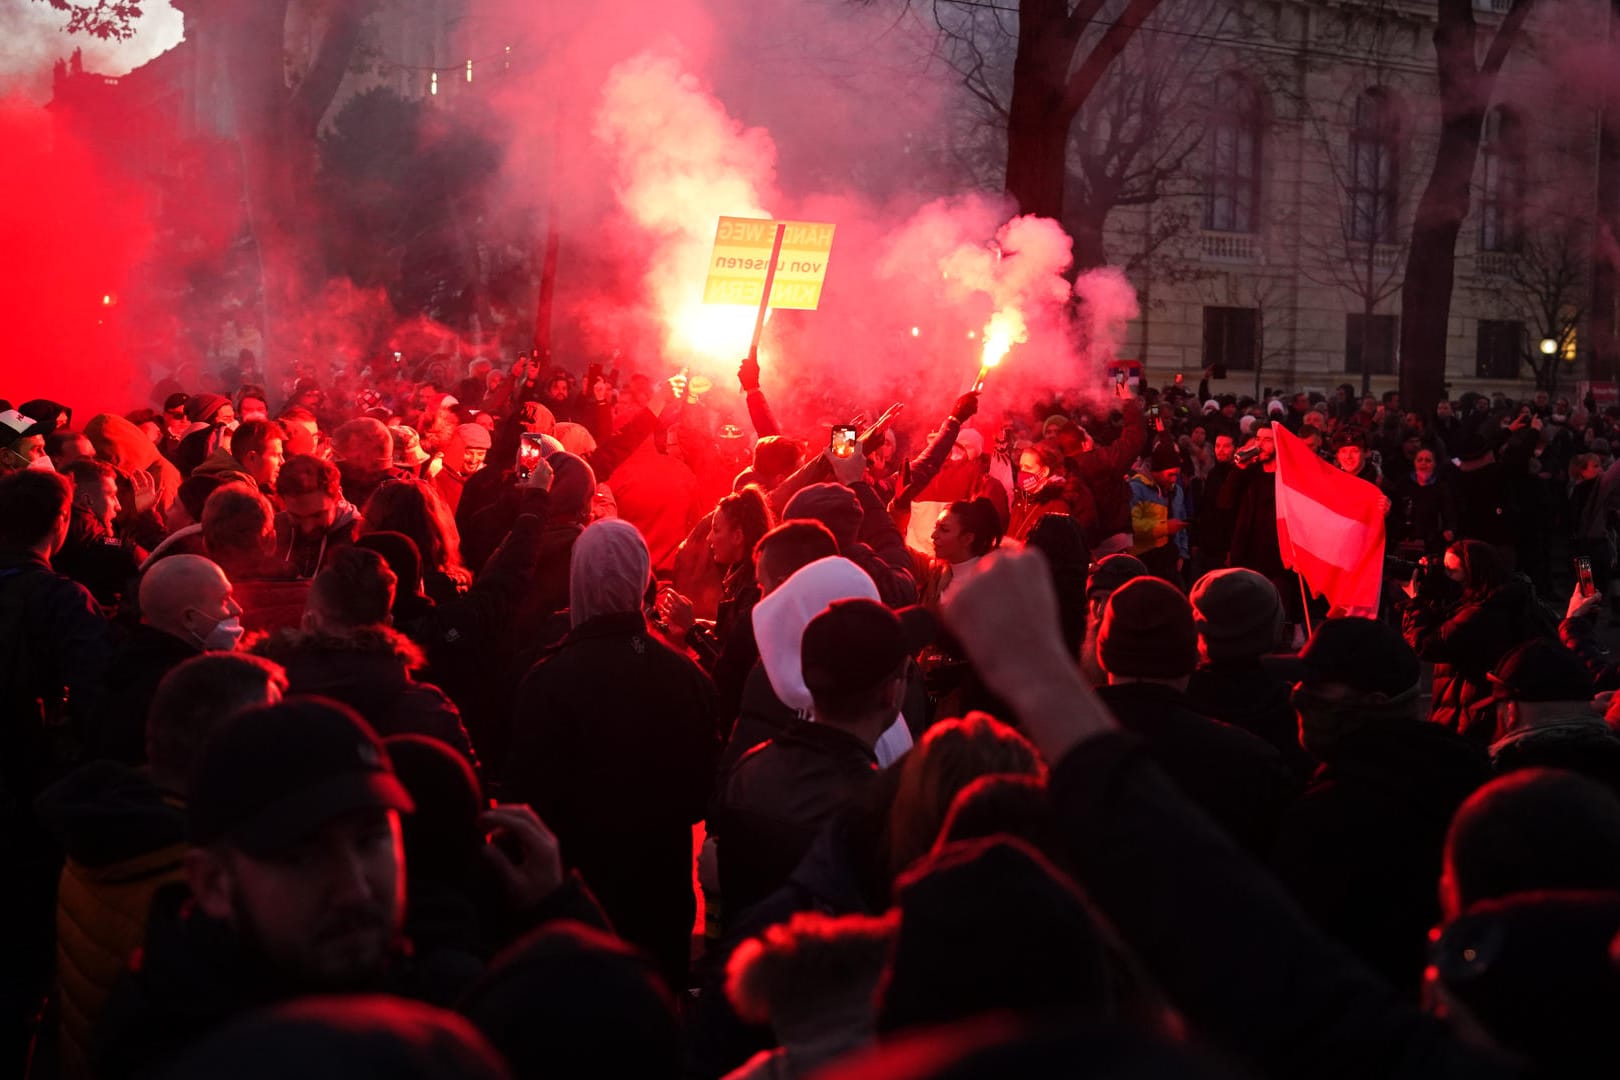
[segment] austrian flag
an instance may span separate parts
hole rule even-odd
[[[1343,471],[1314,454],[1306,444],[1278,424],[1273,424],[1276,452],[1276,506],[1280,553],[1285,564],[1296,571],[1314,594],[1327,598],[1333,616],[1377,617],[1385,548],[1384,517],[1388,502],[1376,486]]]

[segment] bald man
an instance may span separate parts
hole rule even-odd
[[[200,555],[177,554],[160,559],[143,574],[139,590],[141,622],[114,652],[96,738],[98,755],[136,766],[145,763],[145,728],[150,704],[164,675],[185,661],[206,651],[233,651],[242,635],[241,608],[234,599],[230,580],[216,563]]]

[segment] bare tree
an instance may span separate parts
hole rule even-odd
[[[1022,2],[1017,8],[952,0],[934,0],[934,16],[941,33],[941,51],[979,107],[959,158],[982,184],[1001,182],[1023,211],[1057,218],[1074,239],[1077,272],[1109,262],[1107,235],[1110,215],[1118,208],[1146,207],[1170,196],[1197,193],[1195,173],[1220,32],[1230,17],[1230,8],[1216,0],[1165,0],[1160,4],[1130,4],[1112,21],[1103,5],[1078,4],[1068,17],[1092,20],[1077,27],[1074,42],[1031,42],[1030,31],[1055,17],[1049,3]],[[1059,110],[1062,127],[1056,152],[1036,130],[1059,121],[1035,115],[1030,52],[1065,48],[1076,66],[1064,92],[1085,94]],[[1161,217],[1161,240],[1170,239],[1164,229],[1179,218]],[[1053,152],[1060,153],[1059,173],[1049,176]],[[1004,153],[986,152],[991,141],[1003,144]],[[1127,18],[1136,19],[1129,34],[1119,34]],[[1131,257],[1143,253],[1133,235]],[[1138,19],[1130,9],[1145,6]]]
[[[1336,291],[1359,320],[1346,325],[1345,345],[1358,348],[1362,396],[1371,392],[1373,331],[1382,306],[1401,292],[1409,236],[1405,224],[1425,162],[1426,147],[1415,138],[1399,44],[1410,19],[1387,0],[1347,9],[1342,19],[1324,28],[1323,46],[1335,59],[1309,61],[1298,82],[1277,72],[1273,84],[1301,118],[1307,178],[1297,208],[1285,211],[1298,219],[1279,223],[1297,234],[1299,272],[1307,281]],[[1335,84],[1344,56],[1351,57],[1355,76],[1347,94],[1327,95],[1319,89],[1323,79]],[[1393,340],[1388,343],[1392,362],[1397,351]]]
[[[1538,389],[1556,392],[1561,365],[1573,359],[1577,330],[1590,302],[1589,267],[1590,244],[1577,224],[1571,221],[1533,232],[1525,240],[1520,251],[1506,259],[1503,295],[1508,298],[1524,321],[1527,332],[1523,341],[1522,358],[1535,374]],[[1551,352],[1543,351],[1543,342],[1552,342]]]

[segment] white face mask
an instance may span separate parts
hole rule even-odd
[[[48,455],[42,455],[33,459],[28,463],[27,468],[32,470],[49,471],[54,471],[54,467]]]
[[[227,652],[234,651],[245,631],[238,616],[233,615],[216,622],[208,633],[198,638],[201,647],[207,651],[218,651]]]

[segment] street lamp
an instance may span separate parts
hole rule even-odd
[[[1540,350],[1543,355],[1550,357],[1554,355],[1558,352],[1559,346],[1557,340],[1548,336],[1540,341]]]

